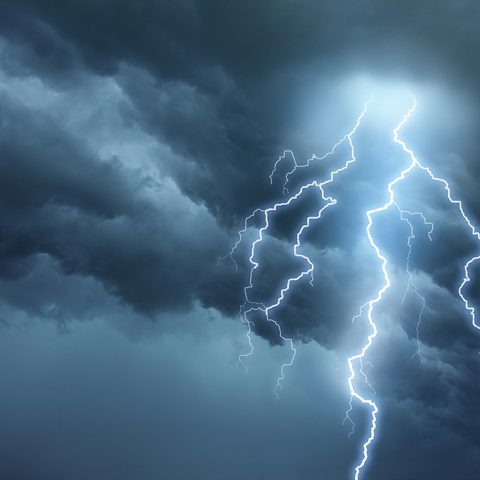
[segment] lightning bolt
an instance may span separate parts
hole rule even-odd
[[[322,182],[315,181],[302,185],[298,191],[285,200],[265,209],[257,209],[244,219],[244,228],[239,231],[237,240],[231,250],[224,258],[230,257],[237,269],[237,264],[234,258],[234,254],[241,242],[253,219],[259,215],[262,219],[262,226],[258,230],[257,236],[251,245],[249,260],[250,267],[248,284],[244,288],[244,302],[240,308],[241,318],[247,329],[247,336],[249,347],[247,352],[239,355],[238,362],[248,371],[245,360],[255,352],[251,340],[252,322],[249,318],[250,313],[262,311],[267,321],[273,323],[283,343],[287,343],[292,353],[289,361],[281,365],[280,374],[275,384],[274,393],[278,399],[280,389],[285,378],[285,369],[293,365],[297,353],[292,339],[284,336],[281,326],[272,316],[272,311],[280,306],[293,285],[304,277],[310,277],[310,284],[313,285],[315,267],[310,258],[306,255],[299,253],[299,249],[302,245],[301,238],[305,230],[309,228],[312,222],[320,219],[326,210],[337,203],[337,200],[325,193],[325,187],[334,181],[335,177],[349,168],[352,163],[356,162],[355,148],[352,138],[357,131],[373,99],[371,97],[365,104],[352,129],[346,134],[326,153],[320,157],[312,155],[305,164],[298,164],[292,150],[285,150],[275,163],[269,178],[272,183],[279,164],[289,156],[293,159],[294,167],[286,173],[283,188],[283,194],[289,193],[287,187],[290,177],[297,168],[307,168],[313,160],[323,160],[334,154],[338,147],[347,141],[350,149],[350,158],[339,168],[330,172],[327,179]],[[295,276],[287,279],[278,296],[270,305],[252,301],[249,294],[254,287],[254,275],[260,264],[256,259],[257,249],[264,239],[270,225],[270,216],[281,208],[289,206],[309,189],[317,189],[323,204],[316,214],[308,217],[296,234],[296,241],[293,248],[293,255],[303,261],[305,265],[305,269]]]
[[[426,306],[426,301],[424,296],[420,294],[416,285],[413,279],[413,274],[410,265],[412,250],[412,242],[416,237],[413,224],[410,218],[416,216],[420,217],[424,225],[429,227],[427,233],[428,239],[432,241],[432,235],[434,228],[434,224],[428,221],[422,212],[413,212],[401,209],[397,204],[396,206],[400,214],[400,219],[408,224],[410,232],[407,240],[408,254],[407,252],[406,268],[408,275],[408,279],[407,286],[402,299],[401,304],[403,307],[408,293],[411,289],[419,300],[421,305],[419,312],[416,328],[416,337],[417,349],[412,358],[418,356],[421,360],[422,356],[420,345],[420,327]]]
[[[356,374],[355,363],[360,365],[359,371],[365,379],[363,368],[365,357],[378,333],[377,327],[373,319],[374,306],[380,302],[391,285],[391,281],[388,272],[388,263],[386,258],[381,252],[372,235],[371,231],[374,216],[379,213],[384,212],[393,206],[399,210],[401,218],[410,225],[410,233],[407,244],[409,248],[407,259],[407,269],[409,273],[409,282],[406,290],[413,288],[415,292],[422,300],[422,305],[417,326],[417,346],[419,341],[419,328],[425,305],[425,299],[418,291],[414,283],[410,267],[410,260],[412,245],[412,241],[415,237],[412,224],[406,215],[419,215],[424,223],[430,226],[428,234],[430,241],[433,230],[433,224],[427,221],[423,214],[401,209],[395,199],[394,187],[401,182],[416,168],[427,173],[431,180],[441,184],[446,192],[449,202],[457,207],[475,239],[480,240],[479,234],[466,214],[461,201],[453,197],[450,186],[445,179],[435,176],[432,171],[418,160],[414,153],[399,136],[400,131],[408,121],[417,108],[417,99],[411,94],[412,105],[400,122],[393,130],[393,139],[407,155],[410,161],[407,167],[387,185],[388,200],[384,205],[366,212],[367,219],[366,234],[370,244],[381,264],[384,282],[373,299],[369,301],[360,308],[360,312],[352,320],[361,317],[363,310],[367,307],[367,317],[371,332],[367,338],[367,342],[358,353],[348,357],[348,365],[350,373],[348,380],[350,395],[349,407],[345,417],[354,425],[349,416],[353,408],[353,400],[355,399],[370,409],[370,432],[362,447],[362,456],[360,462],[354,467],[354,479],[359,480],[361,472],[368,460],[369,448],[375,439],[377,424],[378,406],[373,400],[362,395],[355,390],[354,383]],[[476,260],[480,259],[480,254],[469,259],[464,266],[464,277],[458,289],[458,293],[464,304],[466,311],[470,314],[473,326],[480,330],[480,326],[476,323],[474,306],[472,307],[463,293],[463,289],[470,280],[469,273],[469,268]]]
[[[436,182],[441,184],[446,192],[449,202],[457,207],[460,214],[470,230],[473,237],[480,241],[480,234],[476,229],[471,221],[465,212],[463,205],[461,201],[453,197],[449,183],[444,179],[435,175],[429,167],[423,165],[416,157],[414,153],[398,135],[398,128],[394,132],[394,141],[401,146],[404,151],[410,158],[414,166],[423,171],[430,177],[432,181]],[[468,282],[470,282],[469,271],[471,265],[476,261],[480,259],[480,255],[475,255],[468,260],[464,265],[464,277],[458,289],[458,294],[464,304],[466,310],[470,315],[473,327],[480,330],[480,325],[476,323],[475,310],[464,295],[463,291]],[[410,95],[413,103],[411,108],[406,115],[404,119],[405,124],[411,115],[416,111],[417,103],[416,98],[412,95]]]
[[[360,313],[351,320],[360,317],[364,309],[367,309],[367,318],[371,331],[367,338],[367,341],[358,353],[353,355],[348,358],[348,366],[350,374],[347,380],[350,393],[350,401],[346,416],[347,419],[353,408],[353,400],[355,399],[370,409],[371,418],[369,434],[362,447],[362,457],[359,464],[355,466],[354,473],[355,480],[359,480],[361,472],[368,460],[368,454],[369,448],[374,440],[377,426],[377,416],[379,409],[375,401],[362,395],[355,389],[354,382],[356,375],[356,370],[355,365],[359,364],[359,371],[365,376],[363,372],[363,363],[366,355],[378,333],[377,327],[373,319],[373,312],[375,305],[381,301],[384,295],[391,285],[391,281],[387,269],[388,262],[373,238],[371,231],[375,215],[386,211],[396,204],[395,199],[394,188],[397,184],[405,179],[406,175],[412,171],[416,164],[412,158],[410,163],[397,177],[390,181],[387,187],[388,199],[382,206],[366,211],[367,220],[366,233],[368,241],[381,265],[384,282],[374,298],[370,300],[360,308]],[[413,110],[410,109],[393,131],[395,141],[398,142],[398,132],[408,120]]]
[[[293,340],[283,334],[281,326],[273,317],[273,312],[282,304],[293,285],[304,277],[310,277],[310,284],[313,285],[315,267],[310,258],[298,251],[302,245],[301,238],[313,221],[319,220],[327,209],[337,203],[336,199],[326,194],[325,187],[333,182],[337,176],[349,168],[356,160],[355,147],[352,139],[359,127],[373,99],[369,99],[365,104],[352,129],[345,135],[326,153],[320,157],[313,155],[303,164],[299,164],[291,150],[285,150],[277,159],[269,176],[272,185],[281,162],[291,160],[292,166],[285,175],[283,185],[283,195],[290,194],[288,186],[291,177],[297,170],[309,167],[312,162],[324,160],[333,155],[339,146],[347,141],[350,149],[350,158],[339,168],[330,172],[327,179],[321,182],[315,181],[302,185],[295,194],[288,197],[285,201],[276,203],[265,209],[258,208],[245,218],[243,229],[239,231],[237,239],[232,249],[224,258],[230,257],[237,269],[237,264],[234,257],[235,252],[243,240],[254,219],[260,220],[260,228],[257,227],[257,234],[250,247],[248,284],[244,288],[244,301],[240,308],[242,320],[246,325],[249,350],[238,357],[238,362],[247,370],[246,359],[255,353],[251,338],[253,321],[248,318],[252,312],[261,312],[267,321],[274,325],[282,342],[288,344],[292,353],[289,361],[282,365],[274,390],[276,397],[285,377],[286,368],[292,366],[296,355],[296,351]],[[380,249],[372,234],[372,227],[376,216],[392,208],[397,209],[401,221],[406,222],[409,227],[406,266],[408,281],[402,303],[411,290],[421,303],[416,329],[417,349],[416,355],[420,356],[420,327],[426,303],[415,283],[411,267],[412,243],[416,237],[412,219],[418,217],[428,229],[427,234],[430,241],[434,226],[422,212],[413,212],[402,208],[395,196],[395,187],[405,179],[415,169],[425,172],[433,182],[440,183],[446,192],[449,202],[456,207],[475,238],[480,241],[480,235],[466,214],[462,202],[453,197],[450,186],[445,179],[435,176],[432,171],[418,160],[414,153],[400,137],[400,131],[407,123],[417,108],[416,98],[411,94],[412,104],[393,131],[393,142],[400,146],[409,160],[408,165],[394,178],[388,184],[386,189],[387,199],[383,205],[366,211],[367,222],[365,232],[370,246],[380,264],[383,281],[374,297],[361,306],[358,314],[352,318],[352,322],[366,315],[369,331],[366,341],[359,351],[347,358],[349,374],[347,380],[350,396],[349,406],[343,423],[348,420],[353,426],[349,436],[353,434],[355,426],[350,417],[355,400],[370,410],[370,426],[367,437],[361,448],[361,457],[353,472],[354,480],[359,480],[362,472],[368,461],[370,448],[375,440],[379,407],[373,399],[357,391],[355,387],[357,377],[361,377],[374,396],[376,392],[369,380],[364,367],[373,365],[365,358],[378,334],[378,330],[373,315],[376,306],[384,297],[391,284],[387,259]],[[269,229],[271,216],[279,210],[289,206],[310,189],[317,189],[323,204],[315,215],[308,216],[296,234],[296,241],[293,248],[293,255],[304,262],[305,268],[297,275],[287,279],[275,300],[269,305],[251,300],[250,294],[255,284],[255,273],[261,264],[257,259],[257,251]],[[470,280],[469,269],[474,262],[480,259],[480,254],[469,259],[464,266],[464,277],[458,289],[458,294],[471,318],[474,327],[480,331],[480,325],[476,323],[475,310],[463,293],[465,287]]]
[[[269,176],[271,186],[272,184],[273,186],[273,178],[277,170],[277,168],[282,161],[286,159],[287,155],[291,156],[294,165],[293,172],[298,166],[298,162],[297,164],[296,158],[292,150],[286,149],[279,157],[275,163],[272,171]],[[288,193],[287,182],[288,184],[289,174],[291,172],[288,172],[285,178],[285,181],[283,185],[283,194],[284,194]]]

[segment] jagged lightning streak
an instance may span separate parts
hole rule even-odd
[[[350,407],[347,414],[351,411],[353,398],[357,400],[362,404],[368,407],[371,412],[370,432],[362,448],[363,453],[360,463],[354,468],[354,476],[355,480],[359,480],[360,474],[368,459],[368,450],[375,438],[377,423],[378,405],[371,399],[367,398],[355,390],[354,383],[356,373],[355,364],[358,363],[361,369],[367,352],[373,344],[373,339],[377,336],[378,330],[373,318],[373,310],[375,305],[380,302],[384,295],[391,285],[391,281],[389,276],[387,267],[388,263],[386,258],[381,252],[372,235],[371,230],[373,223],[373,217],[377,214],[386,211],[395,204],[395,198],[394,189],[395,185],[402,181],[406,176],[415,166],[413,158],[409,165],[395,178],[387,185],[388,199],[384,205],[366,212],[367,220],[366,232],[369,243],[381,264],[381,269],[383,274],[384,282],[374,298],[361,307],[360,312],[367,307],[367,317],[371,330],[366,343],[362,348],[359,353],[353,355],[348,358],[348,366],[350,374],[347,380],[350,392]],[[394,139],[398,138],[398,132],[408,120],[412,111],[409,111],[394,129]]]
[[[271,174],[269,175],[270,183],[273,184],[273,178],[281,161],[285,159],[288,153],[292,158],[293,164],[293,168],[286,173],[283,185],[283,194],[289,193],[288,189],[288,185],[291,176],[295,173],[297,169],[308,168],[313,161],[321,161],[333,155],[339,146],[348,141],[352,152],[352,156],[354,156],[354,147],[352,141],[352,137],[356,132],[367,110],[369,105],[373,100],[373,94],[365,105],[355,124],[352,129],[333,145],[329,151],[319,157],[314,154],[308,159],[305,164],[299,164],[292,150],[284,150],[275,163]]]
[[[406,178],[409,173],[416,168],[426,172],[433,181],[443,185],[450,203],[457,206],[461,215],[465,221],[474,237],[480,240],[480,235],[477,231],[468,217],[465,213],[462,202],[453,198],[449,184],[445,179],[435,176],[429,168],[420,163],[413,152],[399,136],[399,132],[416,110],[417,104],[416,98],[411,94],[412,105],[400,122],[393,130],[393,136],[394,142],[400,145],[411,161],[409,165],[394,179],[387,185],[388,201],[380,207],[367,211],[367,223],[366,232],[368,240],[377,257],[380,261],[384,279],[384,283],[374,298],[361,307],[360,312],[354,319],[360,317],[364,309],[368,307],[367,316],[371,331],[367,338],[367,342],[362,348],[360,352],[348,358],[348,364],[350,373],[348,380],[351,398],[346,417],[350,420],[349,415],[353,407],[351,400],[355,399],[370,408],[371,413],[370,432],[362,448],[362,458],[354,470],[354,479],[359,480],[361,472],[368,460],[369,448],[375,438],[377,423],[378,406],[374,401],[363,396],[355,390],[354,381],[356,375],[355,364],[360,363],[359,371],[363,374],[363,363],[365,356],[378,332],[372,315],[374,307],[382,298],[391,285],[391,281],[388,272],[388,263],[386,257],[382,254],[371,233],[374,215],[387,210],[391,207],[397,205],[395,201],[394,187]],[[464,266],[464,277],[458,289],[458,293],[471,317],[473,326],[480,330],[480,326],[475,322],[475,309],[469,303],[463,293],[463,289],[470,280],[469,269],[472,263],[480,259],[480,254],[469,259]],[[429,234],[429,239],[433,229],[433,224]],[[424,223],[428,223],[423,215]],[[411,245],[411,237],[408,244]]]
[[[426,301],[424,296],[420,294],[416,285],[413,279],[413,273],[410,264],[413,246],[412,242],[416,237],[413,224],[410,218],[417,216],[421,219],[424,225],[429,227],[427,232],[427,236],[430,241],[432,241],[432,234],[434,229],[434,225],[432,222],[428,222],[425,216],[420,212],[414,212],[401,209],[399,205],[395,205],[399,212],[401,220],[407,223],[409,227],[409,235],[407,241],[407,246],[408,250],[406,264],[406,268],[408,275],[408,279],[407,286],[402,299],[401,305],[404,306],[408,292],[412,290],[417,298],[420,300],[421,307],[418,315],[418,319],[416,327],[416,336],[417,350],[412,356],[413,359],[417,355],[421,360],[422,356],[420,345],[420,328],[423,316],[426,306]]]
[[[446,192],[449,202],[457,207],[462,217],[469,228],[473,237],[480,241],[480,234],[475,228],[471,221],[465,212],[461,201],[453,197],[450,186],[446,180],[440,177],[435,176],[432,171],[418,160],[412,150],[408,148],[405,142],[398,137],[398,130],[394,132],[394,141],[401,146],[404,151],[410,158],[414,165],[426,173],[433,181],[441,184]],[[469,273],[470,266],[476,261],[480,259],[480,254],[470,258],[464,265],[464,277],[458,289],[458,294],[471,318],[472,324],[476,329],[480,330],[480,325],[476,323],[475,314],[475,309],[469,303],[463,292],[464,288],[470,280]],[[411,115],[416,111],[417,103],[416,98],[411,94],[412,106],[406,115],[404,124],[406,123]]]
[[[295,170],[298,166],[298,162],[297,164],[296,158],[292,150],[286,149],[288,150],[284,150],[275,163],[272,171],[269,176],[271,186],[272,184],[273,186],[273,178],[277,170],[277,168],[282,161],[282,160],[286,159],[287,154],[291,156],[294,166]],[[283,185],[283,194],[284,194],[288,193],[287,182],[288,184],[288,172]]]
[[[305,168],[314,160],[322,160],[332,155],[341,144],[347,141],[350,148],[350,158],[338,169],[331,171],[327,179],[322,182],[314,181],[301,186],[297,193],[289,197],[286,201],[277,203],[267,209],[257,209],[244,220],[244,228],[238,233],[238,238],[230,252],[223,258],[230,257],[237,268],[233,254],[242,241],[243,235],[247,232],[249,223],[257,214],[263,215],[263,225],[258,231],[257,238],[252,242],[250,251],[249,262],[251,266],[249,274],[249,283],[244,289],[244,302],[240,309],[243,321],[247,327],[247,337],[250,349],[246,353],[239,355],[239,362],[247,370],[245,359],[253,354],[254,349],[251,340],[251,329],[252,323],[247,316],[254,311],[263,311],[266,320],[274,324],[283,342],[289,344],[292,354],[289,362],[284,363],[281,367],[280,373],[275,386],[274,393],[278,398],[278,392],[285,377],[285,369],[293,364],[296,355],[296,351],[292,339],[284,336],[280,324],[270,316],[271,312],[281,305],[292,285],[306,276],[310,276],[310,282],[313,286],[313,279],[314,265],[308,256],[301,254],[298,250],[301,246],[301,237],[305,230],[309,228],[311,222],[320,219],[326,209],[336,204],[337,200],[326,194],[324,189],[328,184],[332,183],[337,175],[348,169],[350,165],[356,161],[355,148],[352,138],[358,129],[373,99],[371,97],[364,106],[352,130],[341,138],[327,153],[320,157],[313,155],[304,166],[298,164],[292,151],[286,149],[276,162],[269,177],[271,182],[280,162],[290,153],[294,163],[294,168],[286,174],[283,189],[284,194],[288,192],[287,185],[291,174],[298,168]],[[249,293],[254,287],[254,274],[260,264],[256,261],[256,249],[264,239],[264,235],[270,226],[269,221],[270,215],[283,207],[289,206],[311,187],[319,190],[323,204],[316,214],[308,217],[297,233],[293,251],[293,255],[305,262],[306,268],[296,276],[288,279],[274,302],[266,307],[263,303],[250,301]]]
[[[329,177],[324,182],[315,181],[302,185],[299,190],[285,201],[277,203],[267,209],[257,209],[244,220],[244,227],[238,234],[238,238],[228,255],[237,267],[234,257],[234,252],[242,241],[251,221],[258,216],[262,216],[262,227],[257,229],[257,237],[251,244],[249,282],[244,288],[244,296],[245,300],[240,309],[243,319],[247,326],[247,337],[250,348],[248,352],[239,356],[239,362],[246,368],[245,359],[253,353],[253,345],[251,341],[251,327],[253,323],[248,317],[251,312],[262,312],[266,319],[275,325],[283,342],[289,343],[292,354],[290,361],[283,364],[274,389],[276,396],[285,376],[285,369],[293,364],[296,352],[292,339],[284,336],[280,325],[271,315],[272,311],[282,304],[292,285],[305,276],[310,276],[310,284],[313,282],[314,266],[309,257],[300,253],[301,237],[312,221],[320,219],[326,209],[336,204],[337,200],[326,194],[324,187],[333,182],[336,176],[347,169],[356,161],[355,148],[352,140],[372,100],[368,100],[353,129],[335,144],[330,151],[321,157],[314,155],[304,164],[299,164],[291,150],[285,150],[277,160],[269,177],[271,185],[279,165],[290,156],[294,166],[286,173],[283,185],[283,194],[289,193],[288,184],[291,176],[298,169],[308,167],[312,161],[325,159],[334,153],[340,144],[348,141],[352,156],[339,168],[330,172]],[[410,231],[407,242],[408,251],[406,266],[409,277],[402,303],[411,289],[422,302],[417,324],[417,353],[420,357],[419,338],[420,325],[425,307],[425,299],[418,290],[414,282],[410,262],[412,251],[412,241],[416,238],[412,218],[419,216],[425,226],[430,227],[427,234],[430,241],[434,225],[421,213],[402,209],[395,198],[395,186],[401,182],[416,168],[427,173],[432,181],[440,183],[445,189],[449,202],[457,207],[475,239],[480,240],[480,236],[466,214],[461,201],[453,198],[448,182],[442,178],[435,176],[429,168],[421,164],[413,152],[399,136],[400,131],[408,121],[417,108],[416,98],[412,96],[413,104],[393,131],[393,139],[407,155],[410,161],[407,167],[387,185],[387,201],[381,206],[367,211],[366,237],[381,265],[383,283],[374,297],[363,305],[358,314],[353,317],[352,322],[366,314],[370,329],[366,342],[358,353],[348,357],[349,374],[347,381],[350,392],[350,401],[344,422],[348,419],[352,425],[352,435],[355,426],[349,415],[353,409],[354,399],[370,409],[370,431],[362,447],[362,456],[354,471],[354,480],[359,480],[360,475],[368,460],[369,449],[375,438],[379,408],[373,400],[355,390],[357,371],[375,396],[375,391],[365,371],[365,366],[372,364],[365,358],[378,332],[373,317],[374,308],[380,302],[391,285],[388,268],[388,262],[375,241],[371,232],[375,216],[393,207],[397,209],[400,215],[400,219],[408,224]],[[323,203],[317,214],[308,217],[297,233],[293,253],[295,257],[303,260],[307,267],[297,275],[287,280],[275,301],[268,306],[263,303],[252,301],[249,297],[249,293],[254,287],[254,275],[260,264],[256,259],[257,248],[262,242],[270,226],[270,216],[281,208],[289,206],[307,190],[313,188],[318,189]],[[475,309],[469,303],[463,292],[464,288],[470,280],[469,269],[473,262],[480,259],[479,255],[471,258],[464,264],[464,277],[458,289],[458,293],[471,317],[473,326],[480,330],[475,318]]]

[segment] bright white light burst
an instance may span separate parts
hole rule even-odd
[[[224,258],[229,257],[237,268],[234,254],[254,220],[261,220],[261,227],[257,229],[257,234],[251,245],[249,259],[249,281],[244,290],[244,301],[240,309],[241,317],[247,328],[247,335],[249,350],[239,356],[238,361],[247,371],[246,361],[254,352],[251,336],[253,323],[248,316],[254,312],[261,312],[267,321],[275,326],[282,342],[289,345],[291,352],[290,360],[281,366],[280,373],[275,385],[274,392],[277,397],[285,377],[285,369],[293,365],[296,354],[293,339],[285,336],[279,323],[273,318],[274,312],[282,303],[293,285],[304,277],[310,277],[310,284],[313,285],[315,267],[310,258],[299,251],[302,235],[312,222],[320,219],[325,211],[336,204],[338,200],[325,194],[325,187],[333,182],[357,160],[353,138],[359,129],[373,98],[365,104],[352,129],[332,146],[330,150],[321,156],[312,155],[305,163],[299,165],[292,150],[285,150],[275,163],[269,178],[272,185],[280,164],[290,161],[293,167],[284,175],[283,190],[284,196],[289,194],[288,184],[291,178],[297,170],[307,168],[315,161],[324,161],[335,153],[340,145],[347,143],[350,151],[349,159],[339,168],[331,171],[324,182],[315,180],[301,186],[295,194],[291,195],[285,200],[264,209],[257,209],[245,219],[243,228],[238,234],[238,238],[232,249]],[[428,229],[427,234],[430,241],[434,227],[433,223],[429,222],[422,212],[413,212],[402,208],[398,199],[395,195],[395,187],[406,179],[408,175],[417,169],[427,173],[431,180],[441,184],[446,192],[449,202],[458,208],[459,213],[468,226],[473,237],[480,241],[480,235],[465,212],[462,202],[453,197],[450,186],[445,179],[435,176],[430,169],[422,164],[413,152],[400,137],[400,132],[416,110],[417,104],[415,97],[411,95],[412,104],[393,131],[393,142],[399,145],[407,156],[409,163],[386,187],[387,199],[384,204],[366,212],[367,222],[365,231],[367,239],[379,262],[383,276],[383,282],[373,298],[360,307],[358,314],[353,317],[352,322],[366,314],[369,330],[366,341],[359,351],[348,358],[349,375],[347,381],[350,394],[349,406],[344,421],[351,422],[353,434],[355,426],[350,417],[355,399],[370,410],[370,420],[367,438],[362,445],[359,463],[353,469],[354,480],[359,480],[368,461],[370,448],[375,439],[379,407],[373,399],[376,393],[365,371],[365,367],[371,365],[366,356],[378,333],[374,317],[374,308],[380,302],[391,285],[387,259],[378,246],[372,234],[372,228],[375,216],[392,208],[397,209],[401,221],[407,223],[410,232],[407,241],[406,269],[408,274],[408,283],[403,297],[402,305],[409,291],[413,292],[420,301],[421,307],[419,312],[416,330],[417,338],[417,354],[420,358],[420,326],[425,307],[425,298],[420,294],[414,281],[410,265],[412,241],[416,238],[412,218],[419,217]],[[271,215],[292,204],[310,189],[318,190],[322,205],[315,215],[307,217],[296,234],[296,241],[293,247],[293,255],[304,262],[305,267],[299,274],[286,280],[275,300],[269,305],[251,300],[250,294],[255,284],[255,274],[260,264],[256,250],[263,241],[270,226]],[[468,259],[464,266],[464,277],[458,289],[458,293],[463,302],[475,328],[480,330],[480,325],[476,322],[475,311],[463,293],[465,287],[470,280],[469,269],[476,260],[480,259],[479,255]],[[371,394],[368,396],[360,393],[355,386],[358,372]]]

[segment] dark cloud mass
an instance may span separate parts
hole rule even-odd
[[[385,186],[409,161],[392,139],[392,130],[409,106],[408,87],[419,99],[418,110],[401,133],[423,162],[448,181],[475,225],[480,224],[479,167],[480,4],[474,1],[294,0],[244,1],[0,0],[0,392],[0,477],[8,480],[161,478],[170,479],[344,479],[350,476],[368,425],[361,407],[352,414],[359,428],[351,438],[341,424],[348,400],[346,358],[366,341],[366,317],[350,322],[360,306],[374,296],[382,279],[381,267],[365,236],[366,211],[387,201]],[[419,171],[396,189],[405,209],[420,211],[436,225],[430,242],[427,228],[416,219],[410,266],[415,283],[427,302],[418,326],[419,298],[407,285],[408,225],[393,210],[377,216],[372,232],[389,260],[392,286],[375,312],[380,335],[368,355],[369,377],[381,408],[378,437],[365,476],[368,480],[477,479],[480,465],[479,362],[480,340],[458,295],[465,260],[480,248],[441,185]],[[280,407],[271,402],[269,387],[289,353],[274,327],[258,314],[252,324],[259,360],[251,359],[250,370],[258,369],[250,383],[228,364],[247,348],[238,315],[248,277],[250,246],[262,221],[257,214],[233,258],[226,256],[249,213],[281,199],[282,179],[294,160],[288,153],[269,184],[272,165],[285,148],[291,148],[299,162],[326,151],[352,127],[372,89],[377,97],[355,137],[357,161],[325,190],[339,201],[304,233],[302,251],[316,265],[313,285],[304,277],[274,314],[285,335],[298,345],[298,364],[288,371]],[[300,274],[305,265],[291,254],[299,226],[323,204],[317,189],[311,189],[290,207],[271,216],[271,227],[257,253],[259,262],[250,299],[271,304],[289,276]],[[292,193],[314,178],[324,179],[350,157],[345,144],[328,159],[293,175],[288,187]],[[472,267],[466,292],[479,308],[480,267]]]

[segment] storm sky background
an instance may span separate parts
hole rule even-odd
[[[358,430],[350,439],[342,422],[348,403],[346,359],[364,343],[368,331],[365,320],[350,323],[361,304],[373,297],[382,281],[380,266],[365,237],[366,211],[387,201],[385,186],[409,161],[390,133],[411,105],[405,87],[416,95],[420,106],[401,134],[425,164],[450,182],[454,196],[462,199],[473,223],[480,226],[480,4],[472,0],[359,0],[169,1],[140,0],[0,1],[0,478],[8,480],[226,480],[339,480],[350,478],[366,433],[368,413],[358,406],[353,414]],[[405,260],[409,230],[394,211],[379,217],[372,231],[390,260],[392,287],[374,313],[380,333],[369,355],[369,375],[380,409],[378,434],[364,478],[371,480],[477,480],[480,467],[480,338],[457,295],[465,260],[480,250],[441,187],[414,173],[397,191],[404,208],[420,210],[436,225],[431,243],[423,226],[418,222],[411,264],[417,286],[427,301],[420,332],[422,358],[414,357],[419,302],[412,294],[400,305],[408,281]],[[282,176],[289,167],[287,158],[271,186],[267,175],[284,148],[292,148],[299,161],[324,153],[350,129],[372,91],[377,97],[355,138],[358,162],[328,190],[339,202],[304,235],[304,250],[316,265],[314,286],[300,281],[274,317],[299,348],[295,364],[289,371],[278,401],[272,393],[280,366],[291,353],[265,321],[255,321],[255,355],[248,361],[249,375],[235,364],[248,345],[238,313],[248,275],[248,241],[237,251],[238,271],[229,260],[217,262],[233,245],[245,216],[282,198]],[[310,194],[275,218],[260,255],[255,299],[272,299],[286,276],[304,267],[291,256],[294,235],[306,214],[319,208],[318,194]],[[349,157],[345,145],[328,161],[292,178],[291,192],[306,179],[321,178]],[[480,265],[473,268],[466,292],[476,306],[480,298]]]

